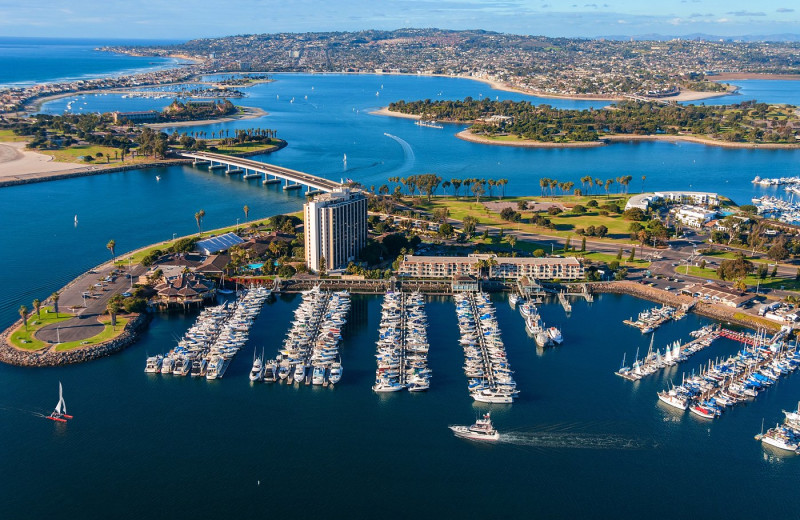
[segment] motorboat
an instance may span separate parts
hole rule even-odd
[[[449,427],[456,437],[481,441],[495,441],[499,440],[500,436],[499,432],[495,429],[491,421],[489,411],[481,418],[477,419],[473,425],[467,426],[451,425]]]
[[[162,365],[163,360],[163,356],[158,355],[156,356],[152,356],[147,358],[146,362],[145,373],[160,373]]]
[[[329,382],[332,384],[337,384],[341,380],[342,374],[342,366],[340,362],[336,362],[331,364],[329,376]]]
[[[547,333],[550,338],[555,344],[560,345],[563,343],[563,337],[561,331],[556,327],[552,326],[547,329]]]

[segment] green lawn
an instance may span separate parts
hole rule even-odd
[[[48,344],[35,338],[35,332],[48,325],[65,321],[73,317],[70,313],[59,312],[59,317],[57,318],[51,307],[42,307],[41,312],[41,318],[37,317],[35,312],[31,313],[28,318],[28,324],[27,331],[24,326],[19,328],[11,334],[10,339],[11,344],[18,348],[32,351],[39,350]]]
[[[117,325],[112,329],[110,317],[99,320],[105,326],[103,331],[97,335],[86,340],[61,343],[56,348],[57,353],[70,350],[80,347],[84,347],[98,344],[120,335],[124,329],[129,320],[126,318],[117,316]]]
[[[120,150],[112,147],[96,145],[75,145],[70,147],[56,150],[36,150],[37,152],[52,156],[56,162],[65,162],[96,165],[101,166],[108,164],[118,165],[129,164],[136,164],[152,162],[155,158],[146,156],[140,156],[134,157],[127,155],[124,162],[119,159]],[[80,158],[88,155],[96,158],[92,161],[88,162],[84,161]],[[96,157],[96,153],[102,153],[103,157]],[[118,158],[114,159],[116,153]],[[110,158],[108,163],[106,157]]]
[[[477,203],[474,199],[457,199],[450,197],[435,197],[429,202],[423,199],[414,204],[415,208],[431,212],[435,209],[445,207],[449,209],[451,219],[462,220],[467,216],[475,216],[480,224],[502,228],[565,238],[571,236],[573,241],[579,241],[581,237],[575,234],[576,229],[604,225],[608,228],[608,235],[603,239],[596,237],[586,237],[590,240],[601,240],[630,244],[630,234],[628,230],[631,222],[623,219],[621,215],[613,214],[606,216],[600,215],[597,210],[578,215],[566,212],[554,216],[546,215],[557,228],[553,229],[533,225],[526,222],[515,223],[501,219],[499,213],[490,210],[481,203]],[[603,198],[570,196],[554,198],[526,197],[525,200],[536,200],[544,202],[563,202],[572,205],[579,202],[584,203],[592,199],[598,200],[601,205],[607,201]],[[530,219],[531,212],[522,211],[523,220]],[[622,202],[625,197],[613,197],[610,201]],[[516,198],[505,198],[506,202],[514,202],[522,199]]]
[[[777,277],[773,278],[768,276],[761,281],[755,274],[745,277],[744,282],[749,286],[755,287],[758,285],[763,288],[790,290],[800,290],[800,281],[792,279],[782,278]],[[697,266],[690,266],[688,269],[688,274],[694,276],[714,280],[719,280],[719,277],[714,269],[704,268]],[[674,269],[677,274],[686,274],[686,266],[679,266]]]
[[[30,136],[19,136],[15,134],[12,130],[8,129],[0,129],[0,142],[17,142],[30,140]]]

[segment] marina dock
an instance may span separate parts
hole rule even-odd
[[[638,360],[638,350],[632,366],[626,366],[624,356],[621,368],[614,373],[628,381],[637,381],[658,371],[678,364],[687,360],[692,355],[710,346],[712,342],[722,335],[720,327],[707,326],[691,333],[694,339],[684,345],[677,341],[665,346],[663,356],[659,348],[654,353],[652,350],[653,336],[651,336],[651,343],[648,352],[642,360]]]
[[[640,329],[644,333],[651,333],[659,327],[670,320],[683,318],[685,314],[683,312],[677,313],[675,307],[666,306],[656,307],[646,311],[640,312],[636,320],[632,318],[623,321],[623,323]]]
[[[405,389],[411,392],[424,391],[429,388],[431,372],[427,365],[427,355],[429,347],[427,336],[427,318],[424,311],[424,297],[418,291],[410,294],[389,290],[384,296],[376,355],[377,363],[375,385],[371,388],[377,393],[393,392]]]
[[[295,312],[295,318],[277,360],[278,378],[282,381],[328,386],[339,382],[342,374],[342,365],[338,350],[338,345],[342,338],[341,331],[345,324],[350,307],[350,299],[348,291],[330,292],[322,291],[318,286],[303,293],[303,300]]]
[[[754,337],[752,344],[747,344],[735,355],[721,362],[711,363],[698,374],[684,379],[680,385],[658,393],[659,400],[669,406],[681,410],[689,409],[692,413],[703,418],[710,419],[720,416],[725,408],[756,397],[759,393],[775,383],[783,376],[795,371],[800,365],[800,355],[797,351],[797,340],[792,347],[778,334],[773,341],[767,340],[765,333],[761,332]]]
[[[178,376],[187,376],[204,377],[209,380],[222,378],[232,360],[247,341],[251,327],[271,293],[269,289],[262,287],[254,287],[250,289],[240,291],[235,301],[204,309],[198,317],[195,323],[184,335],[176,347],[165,356],[158,355],[147,358],[145,372],[150,373],[172,374]]]
[[[474,401],[486,403],[512,403],[518,392],[506,354],[495,315],[495,310],[489,298],[485,293],[455,293],[459,329],[461,334],[460,343],[464,351],[465,359],[464,371],[469,379],[469,391]]]

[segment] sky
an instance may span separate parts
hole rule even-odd
[[[478,29],[519,34],[576,37],[653,35],[680,36],[700,33],[723,36],[800,34],[800,2],[795,0],[586,0],[239,0],[231,3],[217,0],[37,0],[0,0],[0,37],[77,37],[163,39],[185,39],[259,33],[333,31],[435,27],[446,29]]]

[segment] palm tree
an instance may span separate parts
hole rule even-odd
[[[513,252],[513,250],[517,241],[517,239],[515,235],[509,235],[507,238],[507,240]]]
[[[37,313],[37,317],[40,318],[41,301],[38,299],[34,299],[32,303],[33,307]]]
[[[605,182],[605,190],[607,198],[609,197],[609,190],[610,186],[614,183],[614,180],[610,179],[607,179]]]
[[[248,205],[244,205],[243,208],[243,209],[245,216],[245,220],[248,220],[249,211],[250,209]]]
[[[27,314],[28,310],[26,306],[25,305],[21,305],[18,311],[24,324],[25,328],[26,332],[27,330]]]
[[[647,176],[643,175],[641,177],[642,184],[641,182],[641,192],[644,193],[644,188],[646,177]]]
[[[489,179],[488,181],[489,195],[491,198],[493,195],[493,188],[495,187],[496,183],[497,182],[493,179]]]
[[[544,197],[544,192],[545,188],[549,186],[550,180],[547,178],[540,178],[539,185],[540,183],[541,191],[541,196]]]
[[[454,194],[457,199],[458,199],[458,192],[462,184],[461,180],[456,178],[452,178],[450,182],[454,189]]]
[[[202,219],[203,219],[205,215],[205,211],[202,209],[194,214],[200,235],[202,232]]]
[[[559,185],[558,180],[554,179],[553,179],[551,180],[550,181],[550,192],[552,198],[553,196],[553,190]]]
[[[53,302],[53,305],[56,315],[57,319],[58,317],[59,310],[58,303],[60,296],[58,292],[55,292],[51,294],[51,298]]]
[[[110,300],[107,305],[107,309],[111,318],[112,331],[115,327],[117,322],[117,314],[120,309],[119,303],[115,300]]]
[[[504,189],[507,184],[508,184],[509,180],[505,178],[498,180],[498,185],[500,186],[501,190],[501,197],[500,195],[501,201],[504,196]]]
[[[107,244],[106,247],[110,252],[112,256],[112,261],[115,261],[115,240],[111,239]]]

